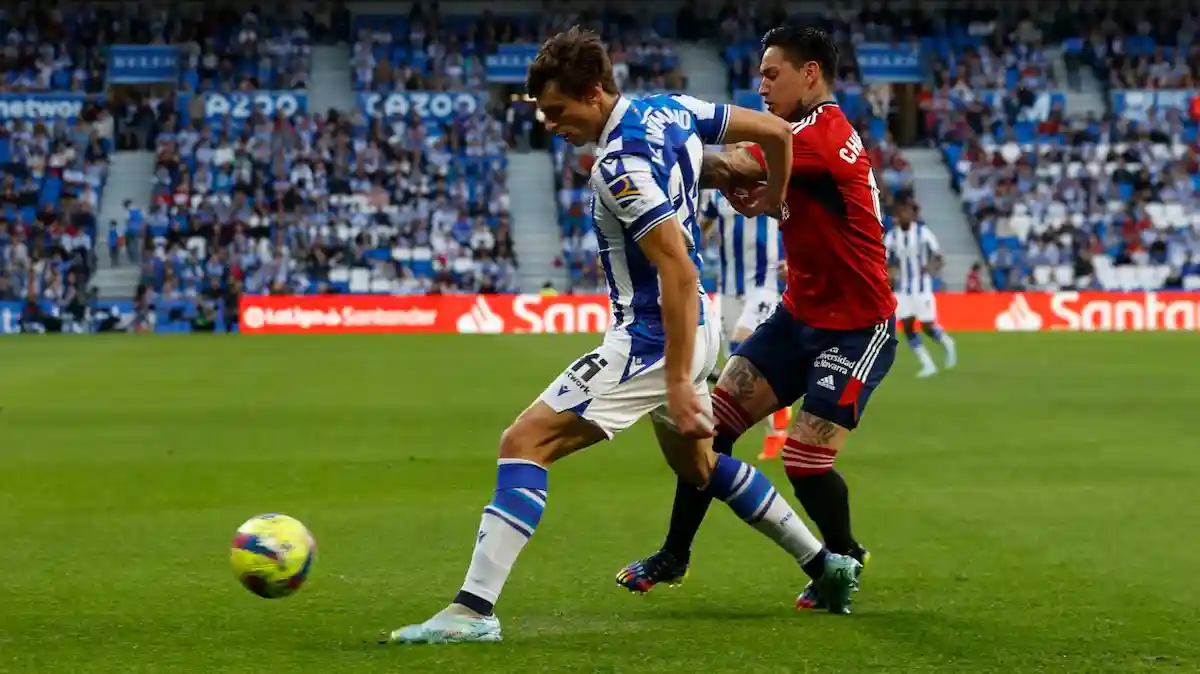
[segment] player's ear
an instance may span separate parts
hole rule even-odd
[[[588,89],[588,92],[585,98],[589,104],[598,105],[603,99],[604,90],[601,83],[597,82]]]

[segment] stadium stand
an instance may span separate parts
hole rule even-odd
[[[364,110],[321,113],[310,111],[304,89],[309,79],[310,30],[300,23],[272,23],[255,37],[260,23],[252,12],[214,25],[217,32],[203,35],[207,51],[191,52],[183,72],[178,114],[169,118],[155,141],[158,158],[153,204],[147,215],[143,282],[157,302],[205,299],[231,306],[240,294],[496,292],[513,290],[515,270],[504,189],[505,147],[502,124],[491,116],[479,96],[470,95],[474,113],[439,116],[380,104]],[[424,61],[421,86],[434,86],[439,61]],[[175,321],[191,321],[195,314],[184,311]]]
[[[56,317],[61,314],[64,323],[81,314],[90,297],[88,282],[95,268],[96,215],[107,176],[108,160],[113,149],[114,121],[95,95],[104,89],[104,46],[111,36],[96,22],[78,18],[64,19],[63,12],[23,5],[0,16],[0,30],[8,37],[1,59],[0,96],[5,97],[0,134],[0,162],[5,174],[0,186],[0,300],[25,300],[29,313]]]
[[[505,124],[480,92],[487,90],[487,75],[484,58],[499,43],[512,41],[531,30],[528,21],[510,18],[444,16],[416,4],[407,16],[356,16],[353,25],[354,42],[350,54],[356,89],[389,95],[399,92],[455,92],[451,109],[440,111],[430,104],[424,117],[411,107],[404,111],[383,105],[379,116],[353,127],[353,142],[378,149],[403,174],[394,178],[398,204],[388,205],[392,225],[403,230],[387,252],[399,271],[392,280],[386,270],[371,272],[372,289],[387,290],[399,283],[402,291],[508,292],[515,289],[517,263],[511,238],[509,199],[505,185],[508,147]],[[380,180],[393,180],[394,170],[387,170]]]
[[[1045,88],[1057,86],[1040,49],[1040,30],[1027,22],[995,28],[992,36],[1008,36],[1008,49],[995,56],[984,47],[960,46],[937,72],[929,119],[942,142],[943,152],[992,270],[997,289],[1080,289],[1151,290],[1167,288],[1200,288],[1200,252],[1195,233],[1200,230],[1195,91],[1172,88],[1193,82],[1195,59],[1157,42],[1152,36],[1098,29],[1085,46],[1081,38],[1066,39],[1064,46],[1108,83],[1109,110],[1103,115],[1067,115],[1065,93]],[[1112,22],[1112,16],[1100,18],[1102,28]]]

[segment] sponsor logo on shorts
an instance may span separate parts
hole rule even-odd
[[[848,375],[855,366],[858,361],[847,358],[840,353],[839,347],[834,346],[819,354],[814,363],[814,367],[829,370],[844,375]]]

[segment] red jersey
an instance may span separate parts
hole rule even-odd
[[[868,154],[860,137],[836,103],[828,102],[817,105],[808,116],[792,124],[793,152],[792,176],[780,225],[787,265],[787,283],[783,301],[785,308],[798,319],[816,328],[838,330],[865,329],[891,318],[897,306],[889,281],[879,191]],[[766,163],[759,147],[753,146],[749,149],[765,168]]]

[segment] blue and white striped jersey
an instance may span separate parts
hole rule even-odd
[[[680,225],[692,259],[699,270],[703,266],[696,242],[700,241],[698,184],[704,145],[722,143],[730,112],[729,106],[708,103],[683,95],[656,95],[635,101],[620,97],[601,135],[591,173],[592,208],[601,264],[607,281],[613,316],[611,329],[628,331],[656,343],[665,339],[661,318],[660,285],[657,271],[641,251],[636,243],[656,226],[674,218]],[[703,293],[702,285],[697,287],[698,296]]]
[[[896,293],[906,295],[912,295],[933,292],[933,282],[931,276],[925,271],[926,267],[940,251],[936,237],[923,222],[916,222],[905,231],[897,224],[886,234],[884,240],[890,260],[899,267],[899,282]]]
[[[782,249],[782,239],[778,220],[765,215],[749,218],[736,212],[727,199],[717,190],[706,191],[703,217],[709,220],[715,220],[720,238],[719,258],[718,291],[722,295],[740,297],[750,290],[767,287],[775,291],[778,287],[779,265]]]

